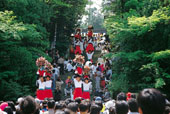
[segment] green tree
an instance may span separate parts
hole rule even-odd
[[[144,88],[152,87],[157,88],[161,90],[170,96],[167,89],[170,84],[169,81],[170,80],[169,73],[170,75],[168,63],[169,59],[169,48],[170,44],[169,40],[170,28],[169,24],[170,18],[170,6],[168,5],[168,1],[152,0],[128,0],[123,3],[119,0],[111,1],[108,0],[103,3],[105,13],[108,12],[106,16],[105,22],[105,26],[108,32],[111,39],[112,46],[113,48],[110,54],[113,59],[113,80],[110,86],[110,88],[114,94],[115,94],[121,91],[126,91],[137,92]],[[120,84],[121,82],[121,87],[118,86],[114,87],[113,85]],[[118,10],[117,7],[123,4]],[[111,6],[106,5],[108,2]],[[121,80],[126,80],[125,83]]]

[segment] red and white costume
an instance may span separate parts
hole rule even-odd
[[[45,82],[41,82],[39,79],[38,82],[39,87],[36,94],[37,94],[37,98],[40,100],[44,100],[45,96]]]
[[[51,78],[52,74],[51,73],[46,71],[44,75],[46,76],[50,76]]]
[[[91,37],[88,42],[88,44],[86,48],[86,52],[93,51],[94,51],[93,42]]]
[[[87,83],[83,82],[83,98],[86,99],[90,99],[90,90],[92,83],[91,82]]]
[[[75,45],[75,54],[79,53],[80,55],[81,53],[80,45],[81,45],[80,41],[77,41]]]
[[[83,65],[79,63],[77,63],[76,68],[76,70],[80,76],[83,72]]]
[[[93,62],[92,57],[94,53],[95,52],[89,53],[88,52],[86,53],[88,60],[91,60],[89,61]]]
[[[45,70],[40,70],[40,68],[37,72],[38,75],[41,76],[45,76]]]
[[[88,37],[92,37],[93,36],[93,32],[92,31],[88,31],[88,35],[87,33]]]
[[[48,80],[50,81],[46,81],[45,84],[45,98],[53,98],[52,89],[51,90],[52,84],[52,80]]]
[[[74,91],[74,95],[73,99],[76,99],[78,97],[82,97],[82,81],[80,79],[79,83],[76,79],[74,79],[74,83],[75,87]]]
[[[77,39],[81,40],[81,37],[80,33],[76,33],[78,34],[75,34],[75,39]]]

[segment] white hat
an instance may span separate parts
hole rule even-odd
[[[108,110],[110,107],[115,107],[115,100],[111,100],[107,102],[106,101],[105,105]]]
[[[24,100],[21,96],[20,98],[17,99],[17,102],[20,103]]]

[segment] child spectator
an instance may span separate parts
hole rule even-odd
[[[68,82],[65,89],[64,88],[65,96],[68,96],[68,93],[71,97],[72,87],[71,82]]]
[[[72,81],[70,76],[69,75],[65,81],[66,85],[68,85],[69,81],[71,84]]]

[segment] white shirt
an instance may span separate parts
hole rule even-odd
[[[90,38],[88,41],[88,43],[93,43],[92,39]]]
[[[67,70],[70,72],[73,68],[73,67],[69,62],[67,65]]]
[[[39,80],[38,79],[39,89],[45,89],[45,82],[42,82]]]
[[[75,45],[79,45],[80,47],[80,41],[79,41],[75,43]]]
[[[54,71],[55,69],[55,73],[58,77],[59,73],[59,68],[53,68]]]
[[[52,80],[47,81],[45,83],[45,87],[47,88],[51,88],[52,86]]]
[[[84,49],[83,46],[83,42],[80,42],[80,48],[83,52]]]
[[[81,88],[82,86],[82,81],[80,81],[78,82],[75,78],[74,81],[75,88]]]
[[[100,58],[98,58],[98,63],[103,64],[104,64],[104,62],[103,58],[98,57]]]
[[[3,111],[0,109],[0,114],[7,114],[7,113]]]
[[[91,87],[91,82],[87,83],[83,82],[83,91],[89,91]]]
[[[94,52],[90,53],[86,53],[88,58],[88,59],[92,59],[92,57],[94,53]]]
[[[85,64],[85,66],[89,66],[87,67],[91,66],[88,64],[92,63],[91,64],[93,63],[91,61],[87,61]]]
[[[93,65],[91,67],[93,74],[97,73],[96,72],[97,66]]]
[[[69,62],[65,60],[64,63],[64,65],[67,65],[68,63]]]

